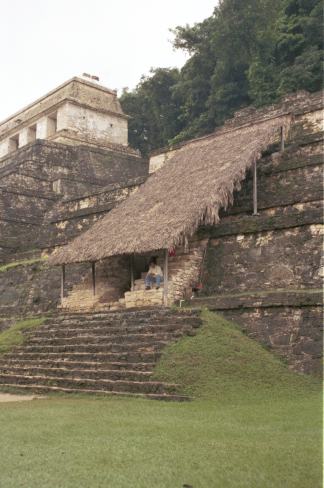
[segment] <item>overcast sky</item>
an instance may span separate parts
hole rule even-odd
[[[200,21],[211,15],[218,0],[22,0],[0,0],[0,38],[1,54],[0,121],[73,76],[87,72],[99,76],[101,83],[111,88],[120,90],[127,86],[133,89],[142,74],[147,74],[151,67],[161,67],[182,66],[187,57],[182,51],[174,51],[171,42],[173,35],[168,30],[178,25],[192,24]]]

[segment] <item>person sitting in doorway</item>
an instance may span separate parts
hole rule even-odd
[[[155,283],[156,287],[156,289],[160,289],[160,285],[163,280],[163,273],[161,268],[157,263],[157,257],[152,257],[150,260],[149,265],[149,269],[145,279],[146,290],[150,290],[154,283]]]

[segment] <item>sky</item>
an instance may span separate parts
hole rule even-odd
[[[70,78],[85,72],[99,76],[101,84],[120,91],[125,87],[134,88],[143,74],[148,74],[152,67],[181,67],[188,57],[186,53],[174,50],[171,43],[173,36],[169,29],[177,26],[199,22],[211,15],[218,0],[27,0],[0,0],[1,13],[0,18],[1,69],[0,88],[0,120],[4,119]]]

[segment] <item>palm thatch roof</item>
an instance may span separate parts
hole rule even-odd
[[[239,189],[241,181],[245,178],[247,169],[261,156],[261,152],[278,139],[280,128],[289,126],[290,116],[286,114],[281,115],[277,113],[274,117],[237,127],[226,126],[209,136],[191,141],[176,151],[163,167],[149,177],[145,183],[118,206],[96,223],[87,231],[76,238],[67,245],[54,252],[50,259],[50,264],[61,264],[100,260],[115,255],[149,252],[155,250],[168,248],[181,243],[194,233],[200,224],[217,224],[219,220],[219,210],[228,206],[232,201],[234,190]]]

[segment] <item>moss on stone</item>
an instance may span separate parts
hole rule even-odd
[[[25,339],[24,331],[38,327],[43,324],[46,318],[43,316],[41,317],[33,317],[16,322],[15,324],[8,329],[0,333],[0,354],[8,352],[14,347],[23,344]]]
[[[26,266],[41,262],[47,261],[47,257],[37,257],[39,258],[26,259],[24,260],[14,261],[1,266],[0,267],[0,273],[11,269],[20,266]]]

